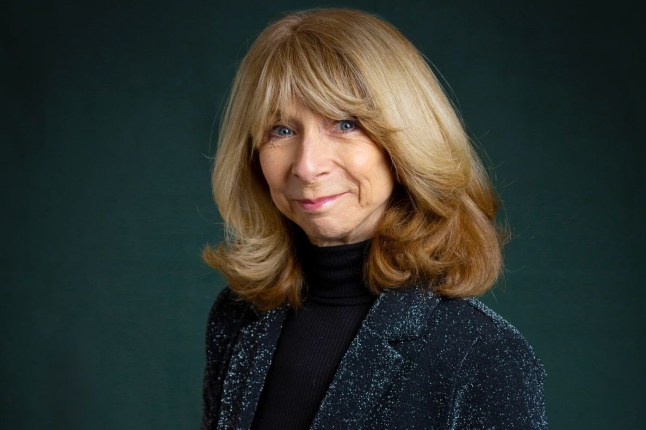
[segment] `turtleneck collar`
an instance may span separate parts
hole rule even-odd
[[[303,271],[305,281],[304,290],[304,303],[313,302],[320,304],[339,306],[350,306],[368,303],[372,302],[375,298],[365,286],[363,280],[363,272],[364,260],[370,245],[370,240],[352,244],[326,247],[318,247],[311,244],[308,239],[298,241],[298,252]]]

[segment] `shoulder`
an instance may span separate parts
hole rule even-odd
[[[427,399],[443,428],[455,429],[470,428],[512,428],[545,429],[546,425],[543,397],[543,367],[526,339],[516,328],[476,299],[454,299],[441,297],[423,287],[385,293],[377,304],[370,326],[387,338],[389,343],[414,371],[414,382],[419,388],[417,397]]]
[[[252,320],[255,315],[253,308],[249,303],[241,299],[227,287],[219,293],[211,308],[208,318],[206,334],[206,362],[203,385],[203,404],[202,429],[215,428],[216,422],[219,412],[223,384],[235,342],[242,327]]]
[[[441,362],[454,369],[456,364],[480,355],[484,366],[486,361],[496,357],[501,360],[522,362],[542,372],[542,366],[528,342],[516,328],[477,299],[456,299],[441,297],[426,289],[414,288],[406,290],[392,291],[384,295],[377,305],[378,309],[373,315],[378,322],[370,324],[385,334],[390,339],[404,339],[419,338],[425,345],[425,351],[432,356],[436,354],[449,358]]]
[[[477,342],[512,344],[532,355],[533,351],[521,333],[502,317],[475,298],[448,298],[437,295],[425,288],[416,287],[408,289],[391,290],[384,293],[376,303],[372,312],[373,319],[377,321],[373,326],[378,326],[392,338],[421,337],[432,338],[432,342],[438,342],[447,346],[454,344],[467,346]]]
[[[417,326],[421,333],[433,337],[436,341],[445,340],[449,343],[471,345],[477,342],[482,342],[492,345],[509,345],[529,355],[534,355],[532,348],[520,332],[511,324],[476,298],[448,298],[436,295],[431,291],[421,288],[413,288],[404,290],[394,290],[384,295],[384,299],[380,305],[382,320],[387,324],[401,325],[405,327],[412,325]]]
[[[532,348],[520,331],[506,320],[477,299],[472,298],[463,300],[473,310],[474,316],[480,323],[480,335],[479,342],[487,345],[491,347],[505,350],[510,353],[525,357],[538,367],[542,367]]]
[[[501,381],[511,381],[515,380],[519,383],[524,380],[542,390],[544,376],[544,368],[532,347],[520,331],[506,320],[477,299],[441,299],[435,311],[434,320],[442,326],[437,327],[457,343],[461,358],[458,373],[463,376],[479,374],[487,379]]]
[[[209,314],[208,321],[209,325],[222,321],[236,321],[253,311],[253,306],[248,302],[244,300],[234,293],[229,287],[225,287],[218,295],[211,307]]]
[[[444,331],[452,332],[457,340],[468,343],[473,346],[480,344],[480,348],[487,346],[493,349],[504,350],[511,354],[527,357],[538,366],[541,366],[532,348],[520,331],[507,321],[480,301],[474,298],[458,299],[440,298],[428,324],[437,325]]]
[[[208,317],[206,334],[207,352],[207,361],[215,360],[231,343],[241,328],[248,323],[253,320],[256,314],[252,305],[246,301],[237,296],[230,288],[226,287],[219,293],[210,310]]]
[[[512,325],[477,299],[442,299],[436,308],[437,318],[442,318],[457,342],[461,343],[460,360],[455,369],[452,397],[452,411],[450,420],[458,428],[465,426],[487,426],[493,423],[505,423],[510,429],[517,425],[526,428],[542,428],[546,426],[543,395],[544,368],[533,349],[522,334]]]

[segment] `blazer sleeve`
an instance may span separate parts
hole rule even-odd
[[[489,332],[481,334],[474,342],[460,365],[453,392],[448,429],[547,429],[547,424],[543,394],[544,368],[525,339],[515,330],[501,329],[493,333]]]
[[[203,409],[201,425],[202,430],[216,429],[219,416],[223,382],[227,371],[234,346],[241,328],[253,313],[249,304],[241,300],[227,287],[217,297],[209,313],[206,332],[206,361],[203,384]]]

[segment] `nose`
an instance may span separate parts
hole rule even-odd
[[[317,131],[306,131],[301,135],[292,166],[292,174],[305,183],[311,183],[315,182],[330,171],[332,165],[330,145],[326,145],[326,139]]]

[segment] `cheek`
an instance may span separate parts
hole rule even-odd
[[[281,166],[280,157],[276,157],[271,151],[264,150],[259,152],[259,161],[262,173],[272,193],[275,189],[280,188],[280,179],[282,175],[282,171],[283,167]]]
[[[370,203],[381,203],[381,201],[388,198],[392,192],[395,180],[391,170],[390,164],[386,158],[380,152],[377,154],[371,154],[371,157],[367,157],[355,171],[362,171],[362,181],[369,195],[364,196],[370,199]]]
[[[261,151],[259,155],[259,162],[262,173],[266,183],[267,183],[272,201],[279,211],[287,216],[288,208],[288,203],[284,195],[285,179],[285,171],[288,167],[284,161],[283,157],[270,151]]]
[[[394,188],[394,178],[391,172],[389,167],[380,168],[378,175],[376,172],[372,185],[373,191],[378,204],[383,204],[391,195]]]
[[[388,187],[391,186],[394,181],[394,176],[393,176],[391,167],[389,162],[383,154],[379,153],[374,159],[370,170],[374,183]]]

